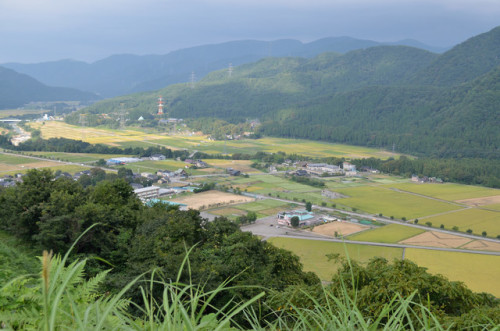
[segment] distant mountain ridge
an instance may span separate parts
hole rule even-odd
[[[69,87],[96,93],[104,97],[110,97],[137,92],[159,89],[171,84],[190,81],[192,71],[197,81],[210,72],[228,67],[231,62],[233,66],[254,62],[265,57],[297,56],[310,58],[325,52],[333,52],[344,53],[354,50],[387,44],[417,46],[421,48],[436,52],[444,50],[410,40],[392,43],[383,43],[346,37],[334,37],[321,39],[308,43],[303,43],[297,40],[287,39],[272,41],[259,41],[253,40],[235,41],[218,44],[198,46],[174,51],[164,55],[114,55],[90,64],[85,62],[70,60],[64,60],[32,64],[7,63],[3,66],[31,76],[47,85]]]
[[[84,92],[70,88],[53,87],[47,86],[27,75],[18,73],[8,68],[0,67],[0,109],[16,108],[30,102],[41,101],[86,101],[97,100],[98,96],[92,93]]]
[[[265,59],[235,67],[230,77],[226,69],[212,72],[193,87],[186,84],[171,85],[158,91],[130,95],[103,101],[85,109],[85,113],[96,114],[108,112],[125,103],[132,121],[140,116],[151,118],[156,108],[156,98],[161,94],[167,102],[165,108],[169,116],[187,118],[219,118],[234,123],[257,117],[262,123],[260,130],[267,135],[323,140],[389,148],[393,146],[401,152],[440,156],[500,158],[500,51],[500,28],[495,29],[470,39],[440,55],[416,48],[403,46],[378,46],[344,53],[323,53],[311,59],[286,57]],[[77,121],[75,116],[68,121]]]

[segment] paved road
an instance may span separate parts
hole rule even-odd
[[[306,239],[322,241],[373,246],[377,246],[399,248],[411,248],[431,250],[453,252],[472,253],[486,255],[500,256],[500,252],[484,251],[448,248],[421,246],[398,244],[371,242],[340,239],[333,238],[312,232],[308,231],[280,226],[277,224],[275,216],[270,216],[257,220],[255,224],[246,225],[241,227],[242,231],[247,231],[251,232],[255,235],[261,236],[263,241],[273,237],[282,237],[298,239]]]
[[[375,215],[356,212],[345,211],[345,210],[328,207],[313,205],[314,210],[320,210],[326,212],[338,212],[354,217],[363,218],[372,220],[373,219],[380,222],[390,224],[397,224],[410,227],[417,228],[428,231],[432,231],[454,235],[472,239],[482,240],[499,243],[500,240],[492,238],[486,238],[481,236],[470,234],[462,233],[458,233],[454,231],[444,229],[436,228],[431,228],[427,226],[400,221],[393,220],[382,217]],[[285,199],[272,197],[261,195],[242,192],[243,195],[254,197],[258,199],[272,199],[284,202],[293,203],[300,205],[305,206],[305,203],[287,200]]]

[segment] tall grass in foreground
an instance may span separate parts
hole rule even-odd
[[[377,318],[367,319],[356,306],[356,295],[349,295],[347,288],[343,286],[343,295],[336,297],[324,286],[320,303],[316,297],[303,290],[304,297],[312,303],[308,308],[301,308],[289,302],[283,307],[274,310],[262,320],[251,305],[264,298],[264,291],[245,303],[234,299],[221,308],[215,308],[215,298],[223,292],[233,288],[228,285],[231,280],[223,283],[213,290],[205,291],[202,285],[194,284],[183,284],[178,281],[182,273],[190,269],[188,257],[190,249],[178,273],[177,281],[160,281],[153,270],[147,282],[139,283],[145,276],[141,275],[128,284],[117,294],[101,294],[97,292],[99,284],[105,279],[107,272],[100,273],[95,277],[85,281],[83,271],[87,260],[77,260],[67,264],[68,257],[72,248],[62,257],[45,252],[41,259],[42,271],[37,284],[23,309],[5,310],[0,306],[0,328],[19,330],[198,330],[238,330],[251,329],[274,330],[439,330],[445,329],[433,314],[424,306],[414,302],[413,295],[403,298],[396,296],[387,304]],[[124,296],[130,288],[136,285],[140,285],[143,300],[139,303],[132,302]],[[2,287],[2,293],[13,293],[7,289],[23,279],[18,277]],[[162,286],[161,299],[156,299],[150,294],[156,286]],[[142,313],[140,317],[130,315],[127,309],[133,305]],[[478,329],[490,330],[494,329],[499,330],[499,326],[487,325]]]

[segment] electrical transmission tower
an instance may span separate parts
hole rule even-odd
[[[195,85],[196,77],[194,71],[191,72],[190,83],[190,88],[193,89],[194,89]]]
[[[228,76],[230,77],[232,76],[233,68],[232,63],[229,63],[228,72]]]

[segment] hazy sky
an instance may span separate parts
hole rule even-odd
[[[417,40],[433,46],[452,46],[470,37],[487,31],[500,24],[500,0],[0,0],[0,63],[11,62],[38,62],[68,58],[87,61],[93,61],[115,54],[127,53],[136,54],[164,54],[177,49],[204,44],[245,39],[272,40],[284,38],[298,39],[306,42],[325,37],[347,36],[378,41],[395,41],[408,38]]]

